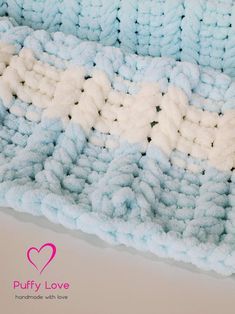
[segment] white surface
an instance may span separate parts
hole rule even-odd
[[[112,247],[95,237],[78,232],[71,232],[58,225],[53,225],[43,218],[36,218],[30,215],[17,213],[9,209],[0,209],[0,247],[1,251],[0,268],[0,297],[1,313],[6,314],[50,313],[65,314],[139,314],[197,314],[201,313],[212,314],[235,314],[235,276],[226,278],[210,273],[203,273],[188,265],[161,260],[151,254],[143,254],[134,250],[123,247]],[[15,300],[15,295],[33,295],[33,292],[17,292],[13,290],[12,285],[13,280],[20,280],[24,281],[33,279],[37,281],[68,281],[71,285],[71,289],[57,294],[68,296],[68,300]],[[46,242],[53,242],[57,247],[57,254],[55,259],[41,275],[27,262],[26,251],[31,246],[39,247]],[[43,290],[40,295],[48,295]]]

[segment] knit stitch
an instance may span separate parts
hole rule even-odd
[[[165,57],[160,58],[130,54],[114,47],[107,47],[95,42],[86,42],[77,37],[59,32],[51,33],[44,30],[35,30],[26,26],[18,26],[14,20],[5,17],[0,20],[0,206],[9,206],[17,210],[47,217],[50,221],[61,224],[70,229],[79,229],[96,235],[113,244],[122,244],[180,261],[189,262],[205,270],[213,270],[226,276],[235,272],[235,146],[234,142],[235,110],[235,84],[231,77],[214,69]],[[32,10],[34,1],[17,2],[30,4],[28,10]],[[8,11],[17,1],[8,1]],[[57,11],[56,3],[52,0],[51,10]],[[81,9],[82,3],[70,1],[75,4]],[[63,18],[51,19],[52,23]]]
[[[61,31],[68,34],[72,34],[82,39],[100,42],[105,45],[111,45],[122,48],[127,52],[136,53],[140,55],[161,56],[169,56],[177,60],[188,61],[219,70],[233,77],[235,76],[235,23],[235,2],[231,0],[204,0],[200,1],[190,0],[85,0],[0,0],[0,15],[7,14],[15,19],[19,24],[27,25],[35,29],[44,29],[52,32]]]

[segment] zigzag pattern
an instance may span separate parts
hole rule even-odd
[[[33,104],[36,108],[43,109],[43,116],[51,118],[60,118],[66,125],[71,118],[73,122],[78,123],[88,135],[93,127],[99,132],[122,137],[130,143],[142,143],[142,151],[146,150],[149,142],[156,144],[168,155],[175,149],[197,158],[209,160],[210,164],[221,170],[229,170],[235,166],[235,149],[233,128],[235,124],[235,110],[228,110],[222,117],[216,112],[206,112],[188,105],[186,96],[179,88],[169,87],[168,91],[163,97],[157,83],[145,84],[136,95],[131,95],[116,91],[112,87],[106,75],[101,71],[95,70],[88,76],[84,67],[74,67],[60,72],[54,67],[35,60],[31,50],[23,48],[17,56],[13,56],[14,47],[2,44],[0,48],[1,67],[0,92],[4,105],[8,107],[12,100],[14,95],[23,102]],[[25,116],[34,122],[39,120],[39,114],[26,113],[24,108],[14,105],[10,111],[19,116]],[[112,148],[117,147],[119,140],[106,142],[106,147]]]

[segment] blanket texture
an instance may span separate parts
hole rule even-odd
[[[232,44],[234,40],[230,24],[233,1],[218,1],[218,8],[209,14],[203,7],[210,8],[210,1],[190,2],[185,7],[183,1],[142,1],[101,1],[67,1],[53,1],[48,8],[44,8],[46,1],[2,1],[2,14],[12,15],[17,21],[7,17],[0,18],[0,206],[9,206],[17,210],[47,217],[51,221],[72,229],[77,229],[94,234],[113,244],[122,244],[180,261],[190,262],[204,270],[212,270],[225,275],[235,273],[235,84],[233,78],[235,63]],[[200,40],[194,42],[194,33],[178,18],[184,14],[186,18],[190,18],[190,10],[200,10],[210,22],[208,27],[218,38],[209,35],[205,51],[201,44],[205,35],[203,22],[198,22],[201,32],[195,31]],[[135,36],[132,32],[138,10],[139,31]],[[36,30],[27,26],[19,26],[16,22],[50,30]],[[155,16],[163,11],[170,13],[159,20]],[[165,38],[170,29],[174,29],[174,36]],[[102,42],[84,41],[84,37]],[[61,29],[69,33],[48,31]],[[225,60],[226,50],[232,58]],[[189,59],[193,62],[176,61],[180,59]],[[199,18],[199,12],[195,11],[195,20]],[[122,9],[121,2],[126,5],[126,11]],[[130,53],[139,52],[146,57]],[[108,12],[106,17],[102,13],[104,9]],[[155,57],[163,54],[169,57]]]
[[[49,31],[60,31],[77,36],[85,40],[99,41],[103,44],[120,47],[128,52],[153,56],[169,56],[179,60],[188,61],[220,70],[234,77],[235,73],[235,23],[235,4],[234,0],[0,0],[0,15],[8,14],[20,24],[27,25],[35,29],[45,29]]]

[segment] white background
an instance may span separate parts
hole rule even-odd
[[[80,232],[69,231],[60,226],[49,223],[45,218],[38,218],[25,214],[18,213],[10,209],[0,209],[0,248],[1,252],[0,265],[0,313],[5,314],[40,314],[44,313],[53,314],[153,314],[231,314],[235,314],[235,276],[227,277],[222,277],[213,273],[204,273],[189,265],[177,263],[160,259],[150,254],[145,254],[123,247],[112,247],[95,237],[84,234]],[[20,280],[24,282],[28,280],[55,282],[67,282],[71,283],[71,289],[64,292],[59,292],[60,295],[68,295],[69,300],[15,300],[15,295],[34,295],[29,291],[14,291],[12,287],[13,280]],[[39,247],[46,242],[53,242],[57,247],[57,254],[55,259],[41,275],[29,264],[26,258],[26,251],[31,246]],[[41,295],[47,295],[48,293],[42,290]]]

